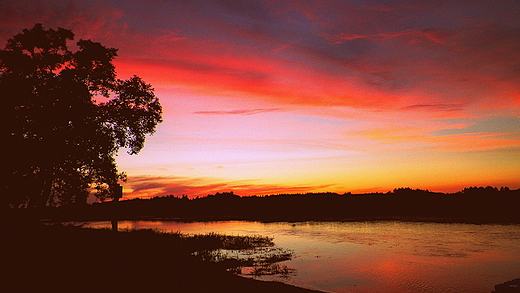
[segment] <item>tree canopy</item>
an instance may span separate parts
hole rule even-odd
[[[99,43],[88,40],[78,40],[76,52],[69,50],[68,44],[74,37],[73,31],[65,29],[46,29],[40,23],[27,30],[9,39],[4,49],[0,50],[0,106],[2,110],[0,120],[0,205],[14,207],[35,207],[47,205],[60,205],[85,202],[92,191],[100,200],[111,196],[112,190],[119,180],[125,180],[125,174],[118,172],[115,157],[120,148],[127,148],[129,154],[136,154],[143,148],[146,136],[154,133],[158,123],[162,122],[162,108],[152,86],[136,76],[123,80],[116,78],[115,68],[112,62],[117,55],[117,49],[104,47]]]

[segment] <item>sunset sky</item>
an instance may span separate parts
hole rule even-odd
[[[119,49],[115,64],[119,78],[126,79],[135,74],[152,84],[164,108],[164,121],[139,155],[131,156],[122,151],[117,159],[120,170],[129,175],[125,188],[125,198],[186,194],[193,197],[231,190],[240,195],[309,192],[385,192],[401,186],[453,193],[467,186],[507,186],[520,189],[520,16],[520,2],[516,0],[462,0],[458,1],[362,0],[269,0],[79,1],[67,0],[47,1],[1,0],[0,5],[0,47],[4,46],[8,38],[37,23],[49,28],[63,27],[74,31],[77,40],[88,39]]]

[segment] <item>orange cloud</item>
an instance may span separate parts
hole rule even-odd
[[[449,124],[441,122],[426,121],[420,122],[403,116],[401,120],[390,123],[373,122],[364,124],[363,129],[350,130],[343,133],[348,137],[360,137],[367,143],[372,141],[372,151],[391,150],[394,144],[393,150],[405,150],[447,152],[456,152],[479,151],[515,147],[520,146],[520,119],[513,117],[495,117],[484,119],[466,119],[466,123]],[[437,107],[451,111],[458,111],[452,109],[452,105],[427,105],[413,105],[419,109]]]
[[[226,182],[219,182],[206,178],[188,178],[168,176],[133,176],[128,178],[128,182],[124,184],[124,199],[141,198],[149,198],[157,196],[175,195],[176,196],[186,195],[191,198],[207,196],[209,194],[214,194],[218,192],[226,192],[231,191],[241,196],[264,195],[287,193],[302,193],[319,191],[323,191],[330,187],[330,185],[314,186],[281,186],[269,184],[256,184],[248,181]]]

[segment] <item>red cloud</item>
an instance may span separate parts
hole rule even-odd
[[[520,95],[517,85],[520,79],[517,40],[520,36],[518,32],[505,26],[486,26],[475,21],[473,26],[443,26],[442,20],[426,25],[412,17],[414,28],[402,29],[403,21],[398,16],[427,10],[428,5],[412,5],[405,0],[389,6],[361,6],[324,0],[321,5],[306,5],[298,1],[219,5],[204,4],[199,12],[193,13],[188,2],[179,6],[178,17],[167,24],[160,19],[151,29],[142,30],[131,7],[115,8],[108,2],[100,9],[94,6],[82,7],[74,2],[59,2],[29,5],[25,2],[7,1],[2,14],[4,27],[0,31],[4,39],[41,20],[48,27],[62,26],[73,29],[78,38],[92,38],[109,46],[118,47],[120,56],[116,59],[118,71],[124,78],[135,73],[155,85],[172,85],[193,90],[199,93],[216,94],[239,93],[255,99],[260,98],[276,105],[341,106],[369,109],[400,109],[415,105],[440,105],[457,104],[480,108],[494,107],[511,108],[510,104],[502,104],[505,98],[516,100],[514,107],[518,107]],[[228,17],[235,14],[244,25],[236,25],[235,19]],[[447,8],[431,4],[434,8],[444,12]],[[255,11],[249,11],[244,7],[255,7]],[[168,7],[154,7],[155,11]]]

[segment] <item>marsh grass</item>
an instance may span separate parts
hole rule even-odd
[[[199,244],[203,244],[214,245],[216,248],[228,250],[247,250],[266,247],[270,247],[274,246],[273,238],[263,236],[259,235],[248,235],[244,236],[232,235],[227,235],[215,233],[199,234],[183,234],[176,232],[187,242],[198,242]]]
[[[275,246],[272,238],[259,235],[249,235],[243,236],[225,235],[214,233],[194,235],[185,235],[179,234],[186,242],[195,241],[201,243],[214,244],[213,248],[194,251],[192,254],[205,262],[211,262],[223,267],[228,271],[238,274],[258,276],[263,275],[279,275],[283,277],[288,277],[295,274],[296,271],[278,263],[292,259],[293,252],[289,250],[280,248]]]

